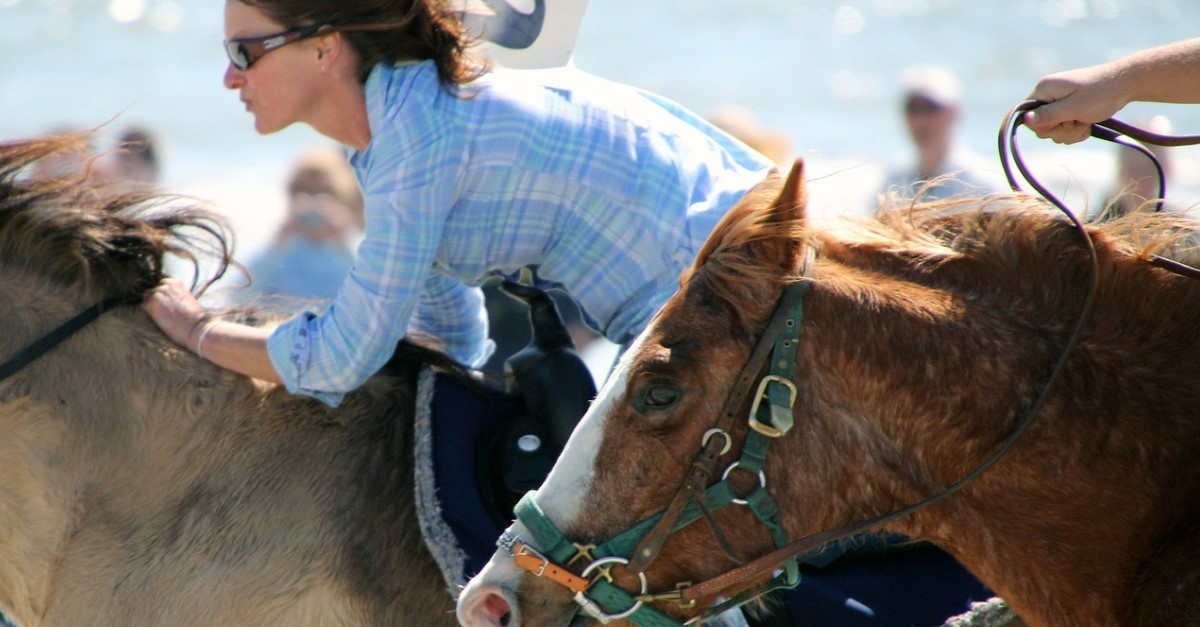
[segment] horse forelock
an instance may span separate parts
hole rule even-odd
[[[811,237],[811,232],[802,212],[792,212],[793,207],[780,207],[776,203],[784,181],[774,174],[745,195],[720,221],[698,253],[693,265],[680,276],[681,287],[696,282],[721,301],[731,306],[740,326],[748,328],[758,322],[746,305],[757,300],[763,291],[775,291],[799,277],[777,263],[785,260],[765,260],[760,249],[756,245],[771,242],[784,242],[789,246],[798,247]]]
[[[75,289],[90,299],[124,295],[134,300],[162,279],[164,254],[169,252],[196,264],[200,256],[211,256],[218,262],[206,285],[222,275],[231,262],[230,232],[222,219],[177,197],[163,194],[139,193],[112,194],[81,179],[36,180],[24,173],[37,160],[78,147],[86,135],[67,135],[0,144],[0,262],[11,270],[42,277],[57,287]]]

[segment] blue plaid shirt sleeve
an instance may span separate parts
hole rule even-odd
[[[393,124],[374,129],[373,144],[392,149],[372,151],[365,177],[359,176],[364,192],[367,227],[353,270],[325,314],[318,316],[308,313],[288,321],[275,330],[268,341],[268,355],[289,392],[311,395],[331,404],[339,403],[343,392],[355,388],[386,363],[412,320],[422,330],[445,342],[448,354],[466,364],[477,365],[487,358],[486,323],[480,325],[482,297],[454,281],[431,274],[449,208],[453,205],[461,145],[449,135]],[[426,310],[414,316],[419,303]],[[422,287],[431,287],[433,292],[422,294]]]

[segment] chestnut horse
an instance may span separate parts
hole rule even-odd
[[[1091,264],[1080,229],[1039,199],[1013,194],[899,208],[858,229],[816,229],[806,224],[800,162],[785,183],[776,179],[738,204],[716,229],[675,295],[622,359],[542,487],[525,499],[493,559],[459,596],[458,616],[467,625],[556,625],[587,614],[660,625],[701,614],[710,604],[777,575],[794,585],[790,555],[852,531],[892,532],[937,544],[956,558],[1032,626],[1193,624],[1200,610],[1200,316],[1200,282],[1151,266],[1148,255],[1176,251],[1188,235],[1181,220],[1152,215],[1085,227],[1099,260],[1094,305],[1053,386],[1048,385],[1083,309]],[[886,516],[941,493],[965,478],[972,479],[944,499],[889,520]],[[1012,447],[982,474],[972,474],[1011,440]],[[750,503],[723,507],[733,495]]]
[[[412,419],[418,370],[429,363],[451,367],[440,353],[403,345],[388,367],[335,409],[211,365],[169,341],[136,304],[117,306],[3,380],[0,389],[0,610],[21,626],[170,625],[388,626],[453,624],[453,597],[422,537],[414,509]],[[228,265],[227,229],[203,212],[144,196],[103,197],[79,182],[35,181],[22,177],[23,167],[70,144],[61,139],[48,139],[0,145],[0,362],[4,363],[78,313],[113,298],[135,304],[161,277],[164,250],[186,255],[202,243]]]

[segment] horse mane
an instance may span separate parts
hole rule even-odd
[[[1047,265],[1063,267],[1069,256],[1072,268],[1062,273],[1063,280],[1083,286],[1078,278],[1088,261],[1076,229],[1066,216],[1043,199],[1020,193],[999,193],[986,196],[924,201],[892,195],[881,199],[881,206],[872,217],[858,220],[846,219],[823,229],[807,224],[803,215],[785,219],[772,203],[780,189],[780,178],[773,176],[745,196],[719,223],[691,267],[681,276],[681,284],[700,279],[716,297],[738,309],[748,284],[779,284],[797,278],[760,259],[751,243],[781,236],[812,246],[816,253],[845,261],[853,256],[855,266],[882,264],[897,270],[901,264],[925,271],[956,265],[962,270],[995,282],[1005,275],[1017,281],[1048,277]],[[1085,223],[1100,256],[1107,260],[1121,258],[1143,262],[1157,254],[1193,265],[1200,261],[1200,238],[1193,220],[1172,212],[1144,212]]]
[[[76,297],[90,303],[114,297],[140,303],[145,292],[159,283],[164,275],[164,258],[168,253],[191,264],[194,285],[201,294],[233,266],[233,236],[226,219],[181,196],[141,191],[113,194],[82,179],[87,177],[48,179],[36,179],[25,174],[34,162],[58,153],[77,151],[90,140],[86,131],[0,144],[0,263],[15,272],[43,278],[57,289],[77,290]],[[385,368],[394,373],[408,372],[414,365],[425,364],[475,385],[475,376],[440,350],[435,338],[412,333],[399,344]],[[250,308],[227,311],[221,315],[250,324],[263,324],[279,318],[281,314]],[[201,259],[215,259],[215,266],[205,277],[201,275]]]
[[[1059,210],[1043,199],[1023,193],[994,193],[980,197],[961,197],[923,202],[895,195],[884,197],[874,218],[850,224],[847,233],[863,245],[873,245],[914,254],[923,252],[933,256],[976,250],[985,255],[985,250],[997,254],[1015,238],[1033,244],[1034,239],[1045,237],[1052,231],[1078,242],[1067,217]],[[1091,217],[1084,225],[1102,247],[1134,258],[1147,259],[1155,254],[1189,261],[1197,255],[1196,223],[1174,212],[1140,212],[1115,218],[1103,213]],[[1052,241],[1067,244],[1053,236]]]
[[[193,285],[200,283],[198,258],[203,254],[218,261],[211,275],[202,282],[201,291],[225,274],[232,261],[232,235],[226,223],[217,215],[192,204],[183,203],[182,197],[144,192],[114,194],[76,178],[38,179],[24,175],[34,162],[55,154],[76,150],[87,142],[87,133],[75,133],[0,144],[0,262],[13,270],[44,277],[57,287],[80,290],[80,297],[96,300],[111,297],[125,297],[134,302],[163,278],[165,254],[170,253],[190,262],[194,268]]]

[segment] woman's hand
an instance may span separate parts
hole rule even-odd
[[[143,308],[170,339],[191,351],[197,351],[196,343],[209,317],[207,312],[190,291],[185,282],[176,277],[167,277],[148,293],[143,303]]]
[[[267,349],[268,329],[253,327],[212,318],[194,296],[183,281],[174,277],[167,277],[148,294],[142,306],[170,339],[214,364],[241,374],[276,383],[282,382],[272,365]]]

